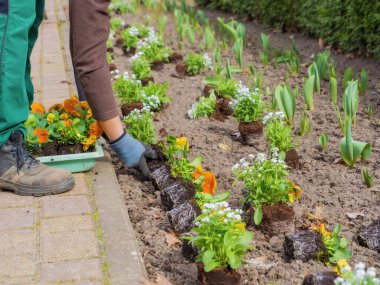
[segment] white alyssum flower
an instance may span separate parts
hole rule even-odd
[[[140,33],[138,28],[134,26],[130,27],[128,31],[129,35],[134,37],[135,36],[139,36]]]
[[[212,69],[213,65],[212,67],[212,61],[208,54],[206,53],[204,53],[203,56],[204,64],[206,68],[208,68]]]

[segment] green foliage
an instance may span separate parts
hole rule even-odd
[[[325,78],[327,75],[329,67],[330,51],[328,50],[325,51],[321,53],[318,53],[315,57],[314,61],[316,64],[320,78],[321,79]]]
[[[136,48],[137,44],[140,39],[148,36],[148,32],[149,32],[148,28],[140,25],[134,25],[124,30],[120,33],[120,39],[121,37],[123,47],[128,51],[132,48]]]
[[[138,102],[142,99],[141,98],[140,94],[142,89],[142,86],[140,81],[128,76],[128,74],[123,75],[125,76],[117,76],[117,77],[113,83],[113,88],[115,92],[115,95],[120,98],[121,104]]]
[[[188,73],[194,75],[196,75],[203,71],[207,66],[206,67],[206,62],[203,55],[201,55],[190,52],[186,57],[184,61]]]
[[[262,33],[260,35],[260,42],[262,47],[262,51],[260,53],[260,57],[261,61],[264,65],[268,65],[270,61],[270,51],[269,38],[266,34]]]
[[[296,109],[296,102],[294,94],[288,85],[278,85],[275,91],[275,97],[279,107],[285,116],[286,119],[290,125],[293,125],[293,122]]]
[[[337,79],[332,76],[330,76],[329,81],[330,99],[331,102],[336,105],[337,103],[337,92],[338,94],[337,85]]]
[[[310,134],[311,130],[311,119],[308,115],[307,111],[305,109],[300,119],[300,136],[304,137],[306,133]]]
[[[204,30],[203,43],[203,45],[206,50],[210,50],[214,45],[215,39],[215,32],[213,28],[209,25],[207,25]]]
[[[215,111],[216,107],[216,97],[214,93],[212,92],[209,97],[200,97],[198,102],[192,105],[191,109],[189,110],[188,111],[188,115],[190,119],[194,119],[200,117],[208,117],[212,115]]]
[[[353,80],[354,75],[352,67],[350,67],[346,69],[344,73],[343,80],[343,85],[344,89],[346,89],[348,84],[348,82]]]
[[[123,28],[124,25],[124,21],[122,19],[118,18],[111,18],[110,23],[110,28],[112,31],[116,31],[122,28]]]
[[[329,139],[327,135],[326,134],[322,134],[319,138],[319,142],[321,146],[322,150],[322,151],[326,151],[327,146]]]
[[[131,64],[131,68],[137,79],[143,79],[151,76],[152,74],[152,70],[151,70],[149,61],[144,57],[139,57],[141,58],[132,61]]]
[[[221,77],[207,77],[203,80],[206,85],[210,85],[214,87],[215,91],[219,96],[227,98],[233,98],[235,97],[237,93],[238,83],[235,79],[228,79]]]
[[[363,180],[368,188],[369,188],[373,187],[374,183],[374,178],[369,172],[367,168],[364,168],[362,172]]]
[[[359,79],[358,87],[360,95],[364,95],[368,89],[369,85],[368,75],[365,69],[363,68],[361,71]]]
[[[304,85],[304,94],[305,102],[311,113],[312,111],[313,113],[314,109],[313,93],[314,89],[313,87],[315,80],[315,75],[311,75],[306,81]]]
[[[367,115],[369,120],[371,120],[372,116],[373,118],[373,111],[374,113],[372,104],[369,104],[367,111]]]
[[[329,256],[329,262],[332,264],[336,264],[340,259],[344,259],[347,260],[351,257],[352,253],[352,251],[348,249],[347,250],[348,245],[348,241],[346,238],[340,237],[341,226],[338,224],[335,228],[331,235],[323,235],[322,238],[324,244],[328,252]]]
[[[158,28],[157,29],[159,35],[163,36],[165,29],[167,25],[168,20],[167,16],[161,16],[163,17],[159,17],[157,21]]]
[[[171,98],[166,95],[168,90],[169,83],[167,82],[166,82],[162,84],[156,84],[150,81],[147,86],[142,87],[142,89],[140,93],[141,99],[141,100],[144,104],[144,106],[148,106],[152,111],[157,111],[161,109],[162,105],[171,101],[172,101],[172,98]]]
[[[270,112],[264,117],[263,122],[265,125],[265,135],[270,144],[272,148],[276,147],[281,151],[286,152],[294,148],[294,145],[292,137],[292,132],[290,128],[283,119],[283,112],[275,112],[277,113]]]
[[[323,0],[319,1],[307,0],[248,0],[236,1],[214,0],[196,0],[197,3],[239,14],[247,15],[254,19],[259,20],[265,24],[278,27],[284,30],[296,27],[315,37],[322,38],[327,44],[336,46],[343,50],[348,51],[360,50],[368,52],[380,58],[380,35],[378,31],[380,24],[380,19],[377,14],[380,8],[380,2],[376,1],[366,0],[340,1],[342,0]]]
[[[154,115],[155,114],[146,109],[139,110],[135,109],[126,117],[124,117],[123,122],[127,124],[128,129],[128,133],[132,135],[135,138],[147,144],[155,144],[157,140],[156,137],[156,130],[153,121]]]
[[[341,156],[344,161],[349,167],[353,167],[355,163],[359,158],[359,157],[363,160],[367,160],[372,152],[372,148],[370,144],[364,142],[353,140],[351,136],[351,122],[350,117],[347,121],[346,126],[345,137],[341,139],[339,147]]]
[[[315,62],[308,67],[308,73],[309,77],[313,75],[314,77],[314,91],[318,93],[320,93],[320,76],[317,64]]]
[[[195,226],[191,232],[195,235],[184,237],[196,246],[200,252],[197,259],[204,264],[204,271],[209,272],[217,268],[230,268],[236,270],[244,263],[244,256],[249,249],[253,249],[251,242],[253,234],[245,229],[245,224],[241,221],[240,210],[234,210],[229,207],[227,202],[217,202],[204,204],[202,214],[196,218]]]

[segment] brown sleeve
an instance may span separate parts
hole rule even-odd
[[[118,111],[110,80],[109,69],[106,59],[106,42],[109,36],[109,17],[107,9],[111,0],[69,0],[70,22],[70,48],[73,64],[78,73],[82,87],[93,113],[94,117],[99,120],[107,120],[118,116]]]

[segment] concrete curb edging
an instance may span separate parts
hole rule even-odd
[[[108,156],[97,160],[96,166],[92,170],[94,179],[93,184],[93,190],[95,199],[95,203],[99,214],[100,225],[103,231],[105,254],[105,258],[109,266],[110,283],[114,285],[139,285],[143,284],[143,280],[147,278],[146,270],[137,243],[132,225],[128,214],[111,160]]]

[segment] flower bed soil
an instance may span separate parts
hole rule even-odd
[[[335,115],[330,105],[326,82],[322,82],[323,88],[321,94],[315,96],[315,107],[311,134],[304,139],[298,139],[297,150],[299,157],[300,169],[291,169],[291,179],[302,186],[304,192],[294,207],[295,215],[295,230],[303,230],[313,224],[324,222],[330,231],[339,223],[342,224],[342,235],[349,239],[349,246],[353,251],[353,256],[349,263],[363,262],[380,270],[380,254],[359,245],[356,239],[357,232],[379,217],[380,188],[378,182],[380,178],[380,142],[378,121],[380,117],[380,64],[371,59],[357,58],[349,54],[338,54],[334,51],[333,56],[336,62],[340,79],[347,66],[352,66],[357,74],[363,66],[368,71],[370,80],[370,89],[365,97],[361,97],[358,115],[358,125],[353,130],[353,138],[367,141],[373,145],[373,154],[367,162],[357,164],[354,170],[338,163],[340,157],[338,146],[342,135]],[[241,158],[251,153],[266,152],[268,148],[264,136],[259,136],[254,146],[244,146],[232,136],[238,129],[238,124],[232,116],[222,121],[211,118],[204,118],[189,120],[186,116],[187,111],[201,94],[204,87],[202,81],[204,74],[185,78],[175,77],[175,63],[164,64],[162,70],[154,72],[153,77],[157,83],[170,82],[168,95],[174,99],[170,106],[157,114],[156,121],[157,133],[187,136],[191,145],[191,154],[204,156],[204,165],[216,173],[218,182],[217,192],[232,191],[230,201],[233,207],[241,207],[242,188],[232,185],[234,178],[231,173],[231,168]],[[126,169],[118,162],[115,167],[135,231],[149,277],[153,278],[157,273],[164,275],[174,285],[198,284],[196,264],[188,261],[181,255],[181,243],[174,238],[166,213],[161,207],[160,194],[149,181],[142,182],[136,171]],[[284,235],[269,238],[259,229],[251,225],[247,227],[254,232],[254,244],[256,249],[248,253],[246,258],[249,263],[238,270],[242,277],[243,284],[267,284],[272,282],[278,285],[301,284],[304,277],[310,274],[333,270],[316,261],[296,261],[286,262],[283,249]],[[302,70],[299,76],[290,78],[293,88],[296,83],[301,86],[301,78],[307,75],[306,67],[311,63],[311,54],[321,51],[317,41],[295,34],[264,30],[261,26],[247,22],[249,48],[245,51],[244,63],[251,63],[265,74],[265,85],[273,90],[282,80],[286,69],[283,65],[275,69],[270,66],[264,67],[259,60],[259,37],[261,30],[270,35],[271,48],[291,47],[290,36],[294,37],[301,53]],[[374,174],[377,181],[373,188],[367,189],[362,180],[361,170],[366,167]],[[177,36],[171,15],[165,34],[166,43],[176,43]],[[122,72],[129,62],[120,48],[115,48],[115,62]],[[330,140],[325,153],[321,152],[317,139],[323,133],[327,134]],[[123,15],[126,24],[141,23],[143,16]],[[297,112],[295,126],[299,125],[300,110],[303,110],[303,99],[301,95],[297,101]],[[374,106],[374,117],[370,121],[365,114],[369,103]],[[208,16],[213,20],[218,16],[232,16],[228,14],[208,12]],[[184,51],[179,52],[185,55],[190,49],[186,43]],[[246,82],[247,76],[236,75]],[[341,101],[342,91],[341,85],[339,93]],[[266,97],[264,101],[269,102],[270,98]],[[230,60],[234,56],[229,54]]]

